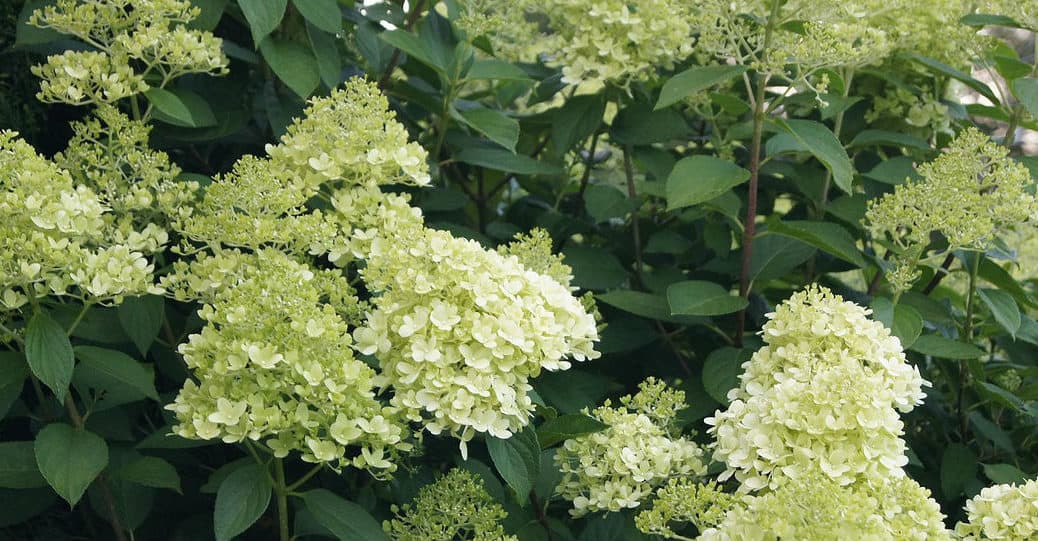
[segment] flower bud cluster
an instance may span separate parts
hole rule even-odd
[[[483,480],[477,475],[461,469],[453,469],[436,481],[420,489],[414,501],[399,508],[394,507],[395,518],[384,522],[383,528],[396,541],[518,541],[515,536],[505,534],[500,522],[508,516],[500,504],[494,501],[484,487]]]
[[[680,435],[674,427],[675,415],[686,406],[684,393],[670,388],[660,381],[650,378],[639,385],[639,393],[621,398],[622,407],[614,408],[608,399],[604,405],[586,413],[608,426],[605,430],[566,440],[556,454],[556,462],[564,476],[555,491],[573,503],[572,515],[579,517],[591,512],[603,511],[614,512],[629,508],[636,508],[658,488],[672,478],[698,477],[706,474],[706,466],[702,460],[703,450],[694,442]]]

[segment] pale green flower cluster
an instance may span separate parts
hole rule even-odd
[[[261,441],[279,458],[299,450],[304,461],[328,463],[334,468],[349,466],[387,473],[397,469],[393,459],[402,451],[411,451],[410,432],[398,409],[382,405],[374,394],[375,371],[353,355],[349,325],[356,322],[358,303],[347,280],[339,271],[317,271],[276,250],[261,250],[250,256],[232,285],[216,293],[213,301],[204,305],[198,314],[207,324],[178,349],[199,383],[189,379],[173,403],[166,407],[175,412],[179,423],[173,431],[184,438],[221,439],[226,442]]]
[[[869,310],[845,301],[824,287],[812,286],[779,305],[762,329],[765,345],[744,364],[739,387],[729,391],[730,407],[705,420],[716,438],[714,458],[727,464],[722,480],[734,474],[744,492],[777,487],[786,479],[799,479],[817,468],[838,484],[903,476],[902,466],[906,464],[903,424],[898,413],[911,411],[923,398],[922,386],[926,384],[916,368],[907,363],[900,343],[883,324],[869,319]]]
[[[638,529],[644,533],[671,539],[690,539],[676,533],[672,526],[682,523],[693,525],[699,533],[717,526],[724,520],[726,515],[737,503],[736,497],[720,490],[714,481],[704,484],[688,479],[671,479],[667,484],[657,490],[650,509],[640,512],[636,517],[635,522]]]
[[[871,202],[865,218],[866,226],[874,239],[892,242],[896,254],[895,269],[887,278],[897,291],[907,290],[918,275],[916,267],[921,261],[942,256],[944,252],[930,255],[926,253],[934,234],[939,234],[946,239],[948,246],[945,251],[961,249],[982,251],[1003,234],[1038,218],[1038,202],[1026,190],[1031,181],[1030,173],[1025,166],[1009,157],[1007,149],[990,141],[986,135],[974,128],[969,128],[958,135],[942,155],[917,169],[924,179],[917,182],[907,182],[896,187],[895,191]]]
[[[486,491],[482,480],[478,475],[456,468],[434,482],[420,489],[414,501],[400,509],[393,505],[394,518],[383,523],[384,530],[396,541],[518,541],[515,536],[505,534],[500,522],[509,515]]]
[[[865,120],[870,123],[888,119],[895,119],[903,122],[914,128],[920,128],[921,135],[927,138],[934,133],[945,133],[951,131],[951,120],[948,107],[931,94],[927,93],[916,94],[903,87],[889,87],[885,93],[874,97],[872,107],[865,115]]]
[[[607,429],[565,441],[556,454],[555,460],[564,476],[555,491],[573,503],[572,515],[577,517],[596,511],[616,512],[629,508],[636,508],[658,488],[672,479],[703,476],[707,468],[702,459],[703,450],[694,442],[678,434],[674,427],[675,416],[685,405],[685,393],[670,388],[660,381],[650,378],[639,385],[639,393],[621,398],[622,407],[614,408],[608,400],[600,407],[585,413],[607,425]]]
[[[514,62],[532,62],[541,54],[553,50],[559,42],[558,36],[542,33],[535,18],[540,7],[532,0],[513,0],[509,2],[498,0],[467,0],[463,6],[463,10],[455,21],[456,26],[465,33],[470,41],[485,36],[492,45],[494,57]]]
[[[692,3],[679,0],[558,0],[545,3],[542,7],[548,17],[550,27],[558,38],[558,50],[550,53],[548,65],[562,68],[563,81],[570,84],[587,83],[591,85],[609,83],[626,86],[631,82],[655,78],[658,69],[672,69],[676,63],[688,57],[693,51]]]
[[[464,444],[479,432],[506,439],[529,423],[534,407],[528,392],[532,389],[528,381],[544,370],[564,370],[570,368],[569,356],[579,361],[599,356],[592,346],[597,337],[596,322],[566,284],[524,267],[517,257],[486,250],[477,241],[452,237],[448,232],[422,228],[399,230],[385,229],[371,241],[363,276],[368,289],[380,293],[371,300],[374,306],[364,325],[354,332],[359,352],[377,356],[385,383],[395,389],[391,403],[405,409],[412,420],[422,422],[430,433],[449,432]]]
[[[786,540],[809,541],[830,541],[836,539],[871,541],[949,541],[953,538],[943,524],[943,516],[937,503],[931,499],[929,491],[908,478],[870,481],[844,486],[827,475],[816,471],[788,481],[776,489],[757,496],[748,496],[733,506],[717,526],[706,528],[697,539],[701,541],[771,541]]]
[[[984,488],[981,493],[965,503],[969,522],[957,524],[955,531],[958,537],[964,541],[986,541],[990,540],[1019,541],[1033,540],[1038,538],[1038,480],[1032,479],[1018,485],[1004,484]]]
[[[189,29],[184,26],[201,13],[186,0],[58,0],[55,4],[35,11],[29,19],[29,24],[74,36],[93,47],[97,51],[71,51],[47,57],[47,63],[33,68],[33,73],[43,79],[38,97],[41,101],[68,103],[74,105],[111,103],[144,92],[151,87],[145,80],[152,75],[160,80],[158,87],[163,87],[174,78],[189,73],[226,74],[228,62],[221,49],[221,40],[210,33]]]
[[[40,156],[14,132],[0,132],[0,304],[3,311],[19,309],[34,298],[50,295],[70,295],[88,302],[119,302],[125,296],[162,292],[152,281],[153,264],[145,257],[160,250],[168,239],[165,230],[153,224],[137,229],[131,218],[113,212],[87,179],[81,177]]]

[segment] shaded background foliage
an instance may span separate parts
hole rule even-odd
[[[957,130],[978,122],[1013,149],[1015,158],[1033,171],[1038,164],[1013,138],[1035,126],[1034,56],[1026,42],[1023,55],[1005,44],[987,51],[975,76],[997,79],[998,95],[968,72],[970,58],[953,65],[918,54],[900,56],[879,67],[828,71],[830,89],[820,97],[809,87],[787,97],[775,121],[757,125],[764,132],[750,260],[742,263],[755,122],[742,70],[706,72],[696,55],[651,81],[574,93],[557,68],[496,58],[486,36],[469,43],[453,22],[459,6],[428,12],[385,2],[364,7],[348,2],[271,1],[284,15],[250,19],[248,1],[194,0],[204,13],[193,25],[222,37],[231,65],[228,77],[185,76],[170,89],[187,104],[187,115],[156,122],[151,141],[203,185],[245,154],[259,154],[302,112],[307,96],[324,94],[352,76],[379,80],[400,120],[431,154],[434,187],[409,190],[430,224],[493,247],[535,227],[547,229],[574,272],[576,285],[595,294],[605,323],[599,360],[535,380],[543,418],[572,413],[630,391],[648,375],[674,381],[688,396],[681,423],[705,443],[703,419],[725,405],[727,391],[736,386],[740,366],[761,343],[755,333],[776,304],[814,280],[875,311],[875,317],[892,328],[932,386],[924,405],[906,417],[910,475],[932,491],[952,523],[962,518],[962,503],[988,484],[1022,479],[1038,472],[1038,305],[1035,269],[1023,235],[982,252],[959,250],[924,268],[913,289],[900,296],[883,279],[890,251],[862,228],[868,202],[915,175],[913,166],[936,158]],[[93,411],[86,427],[108,440],[115,510],[138,540],[210,538],[214,499],[221,482],[250,459],[236,446],[164,437],[171,420],[162,407],[189,376],[171,347],[202,326],[191,306],[143,300],[113,308],[92,308],[74,334],[77,343],[116,349],[154,366],[157,397]],[[504,527],[522,539],[634,540],[647,538],[634,529],[630,512],[571,521],[552,489],[559,476],[548,449],[541,454],[530,497],[513,494],[483,446],[473,446],[470,461],[458,461],[455,441],[428,438],[425,453],[384,484],[361,472],[322,472],[314,482],[350,499],[379,520],[390,516],[389,504],[404,504],[446,467],[455,463],[484,477],[488,490],[510,512]],[[23,24],[29,12],[47,2],[34,0],[0,5],[0,128],[15,128],[45,155],[62,149],[70,136],[67,124],[84,113],[68,106],[39,104],[28,68],[46,54],[83,45]],[[70,511],[44,483],[11,481],[0,470],[0,534],[12,539],[106,538],[106,506],[94,485],[85,504]],[[36,404],[20,383],[0,387],[3,441],[30,441],[57,405]],[[885,97],[898,90],[946,108],[946,113],[917,123],[908,109],[882,115]],[[147,478],[119,475],[119,468],[146,456],[164,461]],[[310,512],[299,509],[294,530],[301,537],[327,534]],[[265,514],[243,538],[270,539],[278,526]],[[978,27],[1005,20],[976,18],[964,22]],[[978,302],[970,302],[974,280],[982,287]]]

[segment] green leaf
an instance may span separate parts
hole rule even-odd
[[[608,425],[584,414],[571,414],[560,416],[547,421],[537,428],[537,436],[542,449],[547,449],[562,441],[606,429]]]
[[[465,79],[472,80],[480,80],[484,79],[499,80],[530,80],[530,76],[520,68],[508,62],[498,59],[491,58],[487,59],[479,59],[475,60],[465,75]]]
[[[1011,438],[1004,429],[993,422],[985,418],[980,411],[975,410],[969,413],[969,418],[976,433],[991,441],[997,447],[1011,454],[1015,454],[1015,448]]]
[[[145,96],[154,107],[153,115],[156,119],[171,125],[190,128],[212,127],[218,124],[214,113],[208,103],[199,95],[183,89],[171,89],[151,88],[145,92]]]
[[[702,380],[703,386],[709,396],[721,404],[729,404],[727,396],[728,392],[739,385],[739,375],[743,372],[742,365],[747,359],[747,351],[731,347],[722,347],[710,353],[703,365]]]
[[[441,74],[446,74],[447,70],[447,62],[437,51],[433,51],[427,44],[415,34],[404,30],[391,30],[379,34],[379,38],[405,53],[409,56],[433,68]]]
[[[613,120],[610,131],[613,141],[622,145],[645,145],[670,141],[677,139],[687,142],[691,130],[684,116],[674,109],[652,110],[648,104],[636,103],[619,112]]]
[[[586,210],[595,223],[600,223],[615,218],[622,218],[637,208],[639,201],[630,199],[627,194],[612,186],[604,184],[593,184],[586,189],[584,196]]]
[[[259,45],[280,23],[286,11],[288,0],[237,0],[249,24],[250,30],[255,44]]]
[[[796,141],[798,150],[809,152],[821,161],[831,173],[834,183],[841,189],[848,194],[852,193],[851,185],[854,173],[854,167],[845,150],[835,135],[824,125],[815,121],[797,119],[789,120],[777,119],[776,124]]]
[[[225,11],[228,0],[190,0],[193,5],[200,8],[201,12],[199,16],[188,23],[187,28],[206,31],[212,31],[217,26]]]
[[[750,178],[750,172],[729,161],[706,155],[697,155],[684,158],[677,162],[666,181],[666,187],[668,210],[673,210],[695,205],[714,199]]]
[[[274,38],[267,38],[260,43],[260,50],[264,58],[278,78],[282,81],[296,94],[305,100],[315,91],[320,82],[320,72],[316,57],[310,49],[298,43]]]
[[[766,235],[754,239],[750,265],[750,281],[777,279],[785,275],[812,257],[816,251],[814,247],[794,238],[777,235]]]
[[[130,297],[126,298],[118,308],[118,318],[123,329],[133,342],[142,355],[146,355],[152,343],[158,335],[164,320],[164,297],[156,295],[146,295],[148,296]]]
[[[937,335],[922,335],[908,348],[913,351],[934,357],[952,360],[967,360],[980,358],[985,352],[973,345],[950,339]]]
[[[971,88],[990,100],[993,104],[998,105],[1000,101],[986,84],[957,69],[930,58],[916,54],[908,54],[907,57],[924,65],[937,72],[957,80]]]
[[[267,509],[271,496],[272,486],[267,473],[257,464],[250,464],[234,471],[221,483],[216,496],[214,516],[214,533],[217,541],[228,541],[247,530]]]
[[[940,474],[942,491],[946,499],[952,499],[956,498],[963,493],[968,483],[975,478],[977,463],[976,457],[969,448],[959,443],[953,443],[945,447],[942,457]]]
[[[342,13],[337,0],[292,0],[292,4],[309,23],[322,30],[333,35],[342,32]]]
[[[713,316],[726,314],[738,311],[746,307],[748,303],[746,299],[742,297],[734,296],[727,290],[714,282],[692,280],[675,283],[669,286],[667,290],[668,302],[673,315]]]
[[[340,38],[332,34],[327,33],[308,23],[307,28],[307,33],[311,50],[315,56],[317,63],[321,81],[329,88],[337,88],[343,77],[342,68],[342,60],[340,56],[339,45]]]
[[[1018,306],[1012,295],[1001,290],[985,288],[978,288],[977,293],[991,312],[997,323],[1015,339],[1017,333],[1021,326],[1022,320],[1020,311]]]
[[[169,489],[181,494],[180,478],[174,466],[165,460],[155,457],[145,456],[117,470],[114,475],[118,479],[149,487]]]
[[[561,175],[565,171],[559,166],[539,161],[528,156],[515,154],[506,150],[493,148],[469,147],[460,151],[454,158],[458,161],[494,170],[517,173],[523,175]]]
[[[501,439],[488,435],[486,442],[493,463],[503,479],[516,491],[520,505],[526,506],[527,498],[539,473],[540,459],[540,447],[536,432],[533,427],[528,426],[522,432],[518,432],[506,439]]]
[[[119,351],[90,346],[76,346],[74,355],[81,361],[76,370],[78,376],[80,371],[89,373],[92,381],[105,385],[102,389],[125,392],[139,398],[150,398],[159,402],[159,397],[154,384],[154,374],[151,366],[140,363],[123,353]]]
[[[899,304],[895,306],[890,300],[884,297],[876,297],[872,304],[874,318],[882,323],[891,330],[891,334],[898,338],[903,348],[908,348],[919,338],[923,327],[923,320],[918,311],[906,304]]]
[[[805,242],[858,267],[865,267],[866,263],[856,245],[854,238],[841,226],[833,223],[809,221],[781,221],[776,220],[769,222],[768,232],[797,239]]]
[[[1014,80],[1012,84],[1014,92],[1020,102],[1034,118],[1038,119],[1038,78],[1029,77]]]
[[[551,142],[556,154],[562,155],[576,144],[594,133],[602,123],[607,103],[602,95],[586,95],[571,98],[560,108],[553,113],[551,128]]]
[[[959,22],[966,25],[971,26],[980,27],[992,25],[1000,26],[1019,27],[1019,23],[1010,17],[1002,15],[975,13],[970,13],[960,18]]]
[[[1010,464],[1001,463],[999,464],[983,464],[984,473],[993,483],[1000,484],[1018,484],[1026,481],[1030,476],[1018,468]]]
[[[908,134],[881,130],[863,130],[850,142],[848,146],[853,147],[877,145],[875,146],[893,146],[914,148],[925,151],[930,151],[930,144],[925,140]]]
[[[604,303],[636,315],[653,320],[669,321],[677,323],[692,323],[701,321],[691,316],[675,316],[671,312],[668,300],[666,296],[624,289],[619,289],[595,295],[595,299]]]
[[[701,92],[713,86],[738,76],[747,71],[747,66],[712,65],[708,66],[696,66],[675,75],[665,82],[655,106],[656,110],[667,107],[681,100],[690,95]]]
[[[58,496],[49,487],[32,489],[0,489],[0,501],[4,502],[4,506],[0,506],[0,527],[8,527],[22,523],[49,510],[53,511],[52,507]]]
[[[567,414],[580,412],[584,407],[592,407],[600,401],[602,397],[612,392],[618,391],[622,387],[603,375],[596,373],[578,370],[569,370],[564,372],[544,372],[534,382],[537,393],[550,405]]]
[[[21,489],[43,487],[48,485],[47,481],[42,476],[37,465],[34,449],[34,443],[30,441],[20,441],[16,442],[0,442],[0,487]]]
[[[35,314],[27,325],[25,337],[25,355],[32,373],[52,391],[60,403],[64,401],[74,371],[74,358],[72,348],[65,330],[45,312],[41,311]]]
[[[618,259],[610,252],[603,248],[574,245],[564,248],[565,263],[573,269],[573,284],[584,289],[603,290],[619,287],[626,279],[627,273]]]
[[[869,171],[863,174],[864,176],[873,180],[890,185],[898,185],[904,183],[908,180],[917,180],[921,178],[915,168],[913,159],[907,156],[900,156],[882,161]]]
[[[73,507],[80,500],[88,486],[104,469],[108,463],[108,447],[104,440],[98,436],[85,430],[76,429],[64,423],[53,423],[42,429],[37,435],[34,446],[37,464],[40,472],[54,490]]]
[[[320,525],[326,528],[341,541],[390,541],[381,526],[365,509],[354,503],[344,499],[325,489],[319,489],[306,492],[302,496],[306,507]]]
[[[494,142],[514,153],[519,138],[520,128],[518,121],[496,110],[485,108],[478,108],[459,112],[459,117],[468,125]]]
[[[28,376],[29,370],[23,355],[16,352],[0,352],[0,421],[6,416],[11,407],[21,394],[25,380]]]

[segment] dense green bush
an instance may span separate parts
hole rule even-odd
[[[1034,1],[784,0],[462,0],[356,3],[345,0],[27,0],[0,5],[0,520],[0,535],[12,539],[274,539],[551,541],[892,539],[1029,540],[1038,535],[1038,220],[1031,138],[1038,129],[1038,5]]]

